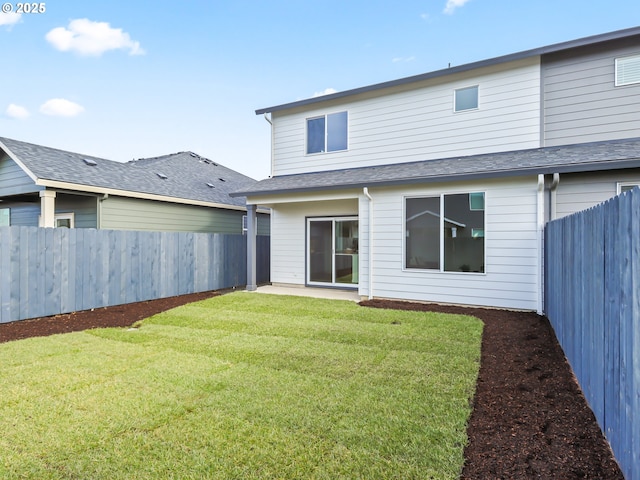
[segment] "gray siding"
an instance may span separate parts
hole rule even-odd
[[[247,212],[239,210],[229,210],[136,199],[131,199],[112,196],[102,202],[100,217],[100,228],[107,229],[159,231],[184,231],[237,234],[242,234],[242,217]]]
[[[38,217],[40,214],[40,203],[12,202],[2,202],[2,208],[10,208],[10,225],[15,226],[38,226]]]
[[[56,206],[55,210],[56,214],[61,213],[74,213],[74,218],[75,228],[97,228],[97,198],[93,197],[62,194],[58,194],[56,198]]]
[[[589,48],[567,54],[557,54],[545,56],[542,65],[544,133],[544,146],[550,146],[636,137],[640,135],[640,84],[615,87],[615,58],[640,53],[640,41],[631,39],[599,46],[596,50]]]
[[[640,183],[640,170],[635,170],[625,170],[591,173],[569,174],[561,175],[557,191],[556,203],[557,209],[555,218],[560,218],[592,207],[611,198],[617,194],[617,183]]]
[[[43,187],[36,186],[33,180],[12,160],[3,152],[0,152],[0,197],[28,193],[36,192],[43,189]]]

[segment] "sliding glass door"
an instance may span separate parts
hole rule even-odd
[[[348,286],[356,286],[358,282],[358,217],[326,217],[326,218],[307,219],[307,283],[313,285]]]

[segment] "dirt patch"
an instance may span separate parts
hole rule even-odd
[[[363,306],[467,314],[480,318],[485,324],[482,343],[481,364],[473,411],[468,428],[469,444],[465,450],[465,464],[461,479],[514,479],[523,478],[625,480],[574,377],[547,319],[531,313],[413,303],[373,300],[362,302]],[[215,296],[221,293],[212,291],[34,319],[0,325],[0,342],[102,327],[125,327],[154,314],[188,303]]]

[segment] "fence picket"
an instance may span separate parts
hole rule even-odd
[[[89,229],[50,229],[12,226],[0,228],[0,323],[56,314],[190,293],[242,286],[246,283],[246,236],[201,233],[113,231]],[[258,277],[263,283],[268,281],[269,243],[258,236]]]
[[[607,438],[626,478],[630,480],[640,480],[640,188],[635,189],[596,207],[549,223],[545,230],[545,311],[599,424]]]

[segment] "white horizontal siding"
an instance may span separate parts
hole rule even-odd
[[[600,46],[596,51],[588,51],[581,55],[568,57],[563,55],[549,56],[542,67],[544,99],[544,144],[550,146],[636,137],[640,134],[640,85],[632,85],[620,87],[615,87],[615,58],[635,53],[640,53],[640,45],[611,47],[604,49]]]
[[[358,199],[348,200],[294,203],[272,205],[271,222],[271,282],[278,283],[304,285],[306,281],[305,277],[306,253],[306,217],[313,216],[327,216],[358,215]]]
[[[560,218],[594,206],[611,198],[617,194],[617,186],[618,182],[640,183],[640,170],[623,170],[615,171],[578,174],[569,174],[561,175],[556,197],[556,217]]]
[[[281,175],[395,163],[538,147],[540,143],[540,70],[537,57],[424,82],[410,86],[374,92],[350,98],[318,104],[311,107],[274,113],[274,175]],[[349,112],[349,147],[347,151],[305,155],[305,118],[345,110]],[[479,84],[479,106],[477,110],[453,113],[453,93],[454,89]]]
[[[483,183],[477,182],[443,186],[437,185],[399,189],[370,190],[374,200],[374,239],[373,296],[380,297],[446,303],[470,304],[535,310],[537,298],[538,266],[538,247],[536,229],[536,177],[527,179],[510,180]],[[473,191],[486,191],[485,242],[486,255],[485,274],[470,274],[421,270],[403,269],[403,245],[404,239],[403,204],[405,196],[436,195],[443,193],[467,193]],[[368,271],[365,252],[361,252],[361,274]],[[362,279],[360,293],[364,294]],[[367,230],[360,228],[363,236]]]

